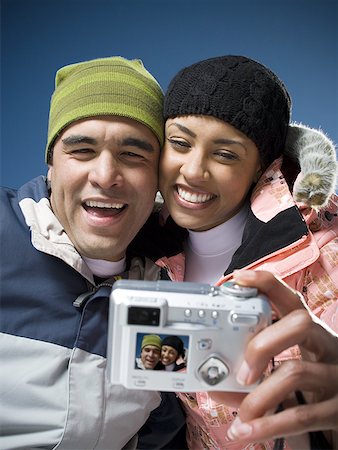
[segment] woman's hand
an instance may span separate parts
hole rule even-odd
[[[301,296],[268,272],[250,272],[246,278],[246,271],[241,271],[240,276],[234,279],[240,284],[255,287],[269,298],[284,317],[258,334],[249,342],[245,355],[245,359],[238,373],[237,380],[243,384],[251,384],[259,379],[273,356],[290,347],[298,344],[305,358],[301,360],[292,360],[284,362],[242,401],[238,417],[234,422],[228,433],[229,438],[233,440],[260,441],[295,435],[309,431],[328,430],[338,430],[338,338],[317,323],[313,321],[308,311],[302,307]],[[301,391],[310,394],[310,404],[299,405],[293,400],[295,391]],[[272,414],[283,401],[284,411]],[[217,401],[221,399],[219,394]]]

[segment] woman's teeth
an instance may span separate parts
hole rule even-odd
[[[180,197],[186,201],[193,203],[204,203],[210,200],[213,196],[212,194],[201,194],[191,193],[186,191],[179,187],[178,188],[178,193]]]

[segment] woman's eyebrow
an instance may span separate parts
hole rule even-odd
[[[70,135],[63,139],[62,140],[63,144],[67,146],[69,146],[77,144],[81,144],[83,143],[93,145],[97,144],[97,140],[88,136],[82,135]]]
[[[243,147],[246,152],[247,150],[246,145],[239,141],[231,139],[224,139],[220,138],[222,139],[217,139],[213,141],[216,144],[235,145],[239,145]],[[197,135],[188,128],[176,122],[172,122],[168,127],[169,129],[171,126],[175,126],[183,132],[196,139]]]
[[[170,128],[171,126],[175,126],[183,132],[194,138],[195,138],[198,136],[188,128],[184,126],[179,123],[175,122],[173,122],[167,127]]]

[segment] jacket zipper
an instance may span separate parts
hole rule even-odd
[[[108,287],[112,288],[112,284],[111,283],[103,282],[96,286],[91,286],[91,290],[79,295],[72,304],[77,308],[82,308],[84,305],[89,299],[92,296],[102,287]]]

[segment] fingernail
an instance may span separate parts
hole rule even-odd
[[[236,379],[238,383],[242,385],[246,385],[250,374],[250,369],[246,361],[244,360],[241,365],[237,373]]]
[[[252,430],[252,426],[246,423],[242,423],[238,416],[236,418],[229,429],[228,428],[227,435],[230,440],[242,439],[241,438],[247,437],[251,434]]]

